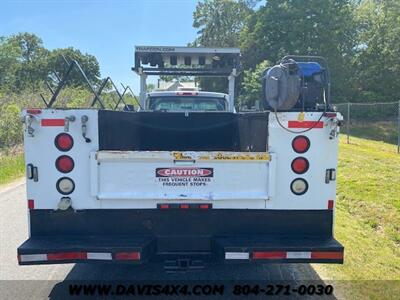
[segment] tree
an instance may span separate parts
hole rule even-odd
[[[194,46],[213,47],[239,47],[239,41],[240,33],[245,23],[246,18],[253,12],[252,8],[257,1],[253,1],[213,0],[206,0],[198,3],[195,11],[193,15],[193,27],[198,29],[198,36],[193,44]],[[200,78],[199,83],[201,88],[208,91],[227,92],[227,79],[223,78]]]
[[[63,58],[64,57],[68,62],[72,62],[72,60],[76,60],[80,65],[84,71],[87,77],[92,84],[98,84],[100,81],[100,67],[98,62],[95,56],[86,53],[84,54],[79,50],[72,47],[56,49],[50,52],[48,60],[48,72],[50,76],[54,70],[60,78],[68,68]],[[76,69],[71,75],[67,85],[72,86],[86,86],[86,83]]]
[[[245,21],[246,17],[250,15],[252,11],[247,1],[219,0],[204,0],[206,1],[199,2],[194,13],[193,27],[199,29],[198,32],[199,36],[194,43],[198,46],[211,47],[234,47],[239,45],[239,36]]]
[[[351,61],[356,43],[357,25],[354,19],[354,1],[348,0],[311,0],[307,1],[297,0],[268,0],[265,5],[249,17],[241,33],[240,37],[244,60],[245,68],[253,68],[260,62],[267,59],[274,63],[286,54],[309,55],[321,55],[327,58],[332,75],[333,86],[332,93],[336,100],[343,100],[351,88],[349,77],[352,73],[351,66]]]
[[[165,75],[161,75],[159,76],[160,80],[161,80],[165,82],[170,82],[175,80],[181,82],[190,82],[194,81],[194,77],[192,76],[183,76]]]
[[[19,33],[8,38],[7,42],[14,47],[18,47],[17,53],[18,67],[15,71],[15,76],[14,89],[19,90],[28,88],[32,90],[36,90],[47,74],[47,60],[48,50],[43,47],[43,43],[41,39],[35,35],[30,33]]]
[[[147,92],[151,92],[155,90],[155,84],[151,83],[148,83],[146,87]]]
[[[271,64],[267,61],[263,61],[257,65],[255,69],[251,69],[244,71],[244,75],[242,85],[241,94],[239,97],[239,103],[241,107],[244,106],[250,108],[254,106],[256,101],[260,101],[262,96],[262,75],[265,70]]]
[[[3,148],[20,144],[22,141],[22,124],[20,121],[20,109],[17,105],[13,104],[8,104],[0,107],[0,115],[2,116],[0,119],[0,149]]]
[[[355,85],[355,97],[364,101],[396,101],[400,99],[400,46],[400,2],[397,0],[363,0],[357,10],[357,18],[361,26],[358,37],[358,41],[357,52],[354,59],[354,66],[357,71],[354,74],[353,81]]]
[[[50,51],[44,48],[42,40],[34,34],[28,33],[20,33],[15,35],[0,38],[0,88],[11,90],[18,92],[28,89],[32,91],[38,91],[43,85],[44,81],[54,76],[54,70],[60,78],[68,68],[64,60],[63,56],[70,62],[75,59],[81,66],[92,84],[98,84],[100,81],[100,68],[97,59],[92,55],[82,53],[78,50],[71,47],[62,49],[57,49]],[[86,87],[86,82],[79,73],[75,69],[66,85],[74,87]]]
[[[15,43],[11,43],[9,40],[4,37],[0,37],[0,88],[4,89],[11,90],[15,83],[16,79],[16,74],[19,67],[19,63],[18,58],[21,56],[20,49]]]

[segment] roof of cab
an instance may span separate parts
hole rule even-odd
[[[158,91],[147,93],[149,97],[162,96],[179,96],[180,93],[192,93],[197,96],[202,96],[204,97],[209,96],[213,97],[224,98],[226,99],[228,95],[224,93],[211,92],[197,91],[191,91],[180,90],[176,91]]]

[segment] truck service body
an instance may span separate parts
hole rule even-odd
[[[142,110],[134,112],[99,109],[27,109],[22,112],[24,122],[25,158],[27,166],[27,200],[30,236],[18,249],[18,260],[20,265],[66,263],[115,262],[136,263],[159,262],[172,269],[195,267],[211,262],[267,263],[271,262],[322,263],[343,263],[343,247],[333,236],[339,122],[341,115],[331,110],[236,112],[229,103],[230,95],[221,94],[228,103],[224,111],[166,111],[149,110],[142,96]],[[192,92],[180,97],[202,97],[201,92]],[[170,96],[180,92],[157,94]]]

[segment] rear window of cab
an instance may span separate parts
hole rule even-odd
[[[148,98],[148,109],[155,111],[226,111],[227,106],[226,99],[217,97],[197,96],[156,96]]]

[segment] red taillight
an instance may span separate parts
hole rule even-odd
[[[307,159],[303,157],[298,157],[294,159],[291,164],[292,171],[298,174],[302,174],[306,172],[307,171],[309,167],[309,163]]]
[[[55,139],[55,145],[59,151],[69,151],[73,146],[73,139],[69,134],[65,133],[60,133],[62,134],[57,135]]]
[[[56,161],[56,166],[57,170],[63,173],[68,173],[72,171],[74,167],[74,163],[73,159],[69,156],[65,155],[61,155],[63,156],[58,157]]]
[[[305,136],[297,136],[297,137],[293,139],[292,144],[293,149],[298,153],[303,153],[307,151],[309,149],[310,145],[310,140]]]

